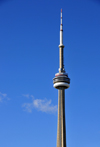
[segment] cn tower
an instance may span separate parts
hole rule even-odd
[[[64,48],[63,41],[63,32],[62,17],[62,8],[61,11],[61,17],[60,32],[60,38],[59,53],[59,72],[55,74],[55,76],[53,80],[54,88],[58,89],[58,119],[57,134],[57,147],[64,147],[68,146],[66,144],[66,132],[65,117],[65,89],[68,89],[70,85],[68,84],[70,84],[70,80],[67,73],[66,72],[64,68],[64,63],[63,52]]]

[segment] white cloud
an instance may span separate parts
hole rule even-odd
[[[51,104],[53,102],[51,100],[43,99],[33,99],[35,98],[31,95],[30,97],[32,98],[32,102],[30,103],[25,103],[21,106],[25,109],[23,110],[31,113],[34,108],[38,110],[39,111],[45,112],[48,113],[55,113],[57,110],[57,105],[55,105],[55,106]]]
[[[33,107],[32,103],[25,103],[21,106],[26,108],[23,110],[29,112],[31,113],[33,108]]]
[[[4,102],[6,100],[10,100],[7,96],[7,94],[4,94],[0,92],[0,102]]]
[[[2,98],[3,99],[0,95],[0,102],[2,102]]]

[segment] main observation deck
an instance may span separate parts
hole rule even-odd
[[[61,87],[65,89],[69,88],[70,84],[69,86],[70,82],[70,78],[68,78],[68,74],[66,73],[57,73],[56,75],[55,73],[55,78],[53,78],[54,88],[58,89],[62,88]]]

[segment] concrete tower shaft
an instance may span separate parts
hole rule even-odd
[[[65,72],[64,65],[63,50],[64,46],[60,46],[59,44],[59,73]]]
[[[65,119],[65,92],[64,88],[60,88],[58,91],[58,119],[57,134],[57,147],[66,147],[66,134]]]

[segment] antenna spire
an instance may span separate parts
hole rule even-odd
[[[63,30],[62,17],[62,8],[61,10],[61,18],[60,31],[60,45],[63,45]]]
[[[63,30],[62,17],[62,8],[61,11],[61,17],[60,30],[60,39],[59,52],[59,72],[62,73],[60,72],[65,72],[64,66],[63,55],[63,47],[64,49],[63,40]]]

